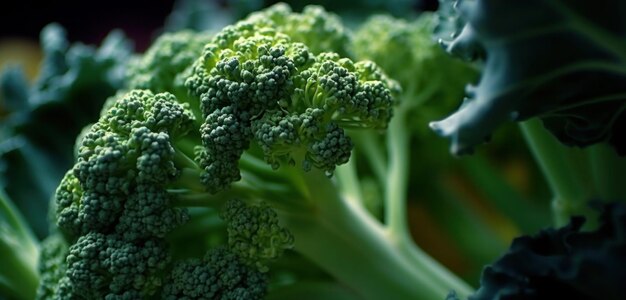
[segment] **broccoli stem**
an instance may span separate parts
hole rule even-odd
[[[472,292],[472,288],[418,247],[414,242],[408,227],[406,204],[410,162],[409,147],[410,134],[406,129],[406,114],[408,110],[399,110],[390,123],[387,138],[387,149],[390,158],[386,186],[385,196],[386,212],[385,219],[390,238],[395,241],[399,248],[408,258],[416,268],[431,276],[431,279],[440,285],[456,292],[461,295],[466,296]]]
[[[37,264],[39,256],[39,251],[38,244],[26,222],[17,209],[10,201],[2,189],[0,191],[0,294],[5,295],[12,299],[34,299],[39,282],[39,276],[37,268]]]
[[[571,170],[571,164],[567,161],[564,147],[557,142],[547,131],[542,125],[538,119],[535,119],[520,123],[520,128],[529,147],[534,156],[537,163],[541,169],[554,196],[552,206],[554,221],[556,226],[563,226],[567,224],[572,215],[586,215],[585,208],[585,202],[588,196],[584,191],[582,187],[582,183]]]
[[[402,245],[376,220],[357,202],[340,197],[334,184],[320,170],[313,170],[304,174],[304,179],[311,192],[309,201],[314,205],[309,211],[277,210],[279,215],[290,229],[296,238],[296,250],[314,262],[355,291],[364,299],[384,299],[393,295],[393,299],[443,299],[450,290],[454,289],[462,293],[468,289],[458,289],[458,279],[448,278],[451,282],[442,283],[433,265],[425,263],[424,255],[420,257],[421,265],[416,265],[412,254]]]
[[[356,203],[363,204],[362,188],[361,189],[356,170],[355,161],[356,157],[352,156],[349,161],[345,164],[337,167],[335,171],[335,177],[339,180],[340,184],[339,185],[342,191],[342,194],[344,198],[350,201],[355,201]]]
[[[202,193],[206,191],[206,187],[202,184],[201,179],[201,169],[183,168],[182,169],[177,179],[170,184],[170,189],[186,189],[193,192]]]
[[[405,128],[405,111],[402,110],[390,121],[387,138],[387,150],[389,154],[389,164],[385,187],[385,222],[391,235],[400,240],[411,240],[408,228],[406,204],[407,198],[407,188],[409,172],[408,169],[410,157],[408,153],[409,141],[409,133]]]

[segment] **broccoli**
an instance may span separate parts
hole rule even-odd
[[[331,51],[337,53],[343,57],[350,56],[351,52],[349,48],[350,38],[349,32],[343,25],[340,19],[337,15],[326,11],[322,6],[312,5],[305,6],[302,13],[293,12],[290,6],[284,3],[278,3],[264,10],[255,12],[249,15],[245,20],[258,24],[262,26],[275,28],[279,31],[289,35],[292,41],[306,44],[310,51],[316,54]]]
[[[195,118],[186,105],[178,103],[173,95],[168,93],[155,94],[146,90],[133,90],[118,99],[96,124],[92,125],[81,141],[76,165],[65,176],[56,192],[56,216],[57,225],[70,245],[67,253],[65,274],[57,281],[70,287],[53,289],[51,298],[143,298],[154,294],[162,288],[162,278],[169,270],[171,258],[165,238],[168,233],[185,223],[189,217],[184,207],[186,195],[175,196],[185,187],[184,181],[193,162],[185,154],[174,149],[174,144],[186,136],[194,127]],[[280,254],[281,248],[291,247],[292,239],[280,226],[275,216],[267,214],[264,208],[235,203],[226,205],[224,212],[225,218],[233,227],[231,246],[221,252],[215,263],[219,264],[221,259],[232,261],[234,255],[249,272],[262,272],[264,261],[272,259],[266,253]],[[245,228],[237,229],[242,223],[261,228],[254,232]],[[230,284],[225,289],[231,292],[239,289],[240,285]],[[266,290],[261,286],[256,285],[252,289]],[[266,223],[272,230],[261,229]],[[217,210],[223,203],[213,203]],[[47,298],[48,294],[42,293],[42,299]],[[227,256],[224,251],[234,253]]]
[[[371,61],[354,61],[319,43],[319,53],[307,47],[307,39],[320,40],[318,31],[305,32],[313,18],[326,19],[321,8],[308,8],[303,14],[311,17],[298,18],[283,5],[259,14],[288,15],[288,23],[261,21],[254,16],[227,27],[204,42],[205,36],[195,33],[174,33],[163,36],[141,57],[137,57],[128,69],[129,86],[108,101],[99,120],[80,136],[75,167],[68,171],[56,192],[55,222],[67,244],[67,251],[46,251],[65,258],[65,264],[52,264],[40,288],[40,299],[80,298],[261,299],[269,291],[273,265],[292,249],[338,280],[360,298],[379,299],[392,295],[399,299],[439,299],[452,289],[468,295],[470,288],[415,247],[405,236],[398,236],[363,208],[361,196],[350,191],[360,185],[349,180],[356,170],[350,159],[354,147],[350,134],[360,131],[383,132],[392,118],[399,86]],[[194,248],[203,249],[203,255],[175,243],[186,232],[202,232],[202,237],[193,234]],[[197,219],[219,218],[224,226],[206,227]],[[385,221],[406,227],[402,219]]]
[[[538,170],[518,166],[501,177],[487,157],[451,164],[446,141],[434,141],[426,123],[452,109],[453,100],[468,96],[458,113],[430,126],[451,139],[453,153],[467,153],[507,118],[517,121],[537,116],[563,144],[583,146],[605,141],[624,153],[615,133],[623,122],[620,65],[605,62],[624,58],[614,21],[622,8],[535,0],[506,6],[491,0],[440,0],[440,15],[422,13],[412,21],[377,15],[349,31],[337,16],[316,5],[297,13],[281,2],[218,31],[163,33],[145,53],[132,55],[123,36],[115,33],[97,50],[80,45],[68,47],[63,30],[53,24],[41,34],[45,56],[39,79],[31,88],[16,68],[0,76],[0,85],[9,113],[0,135],[11,137],[0,144],[2,183],[0,190],[0,299],[429,299],[553,298],[558,297],[623,299],[619,281],[624,277],[624,206],[607,206],[597,225],[574,216],[569,226],[515,239],[509,251],[485,269],[477,292],[416,245],[426,232],[412,229],[437,223],[428,238],[440,245],[422,244],[471,280],[478,267],[495,256],[518,231],[532,232],[549,218],[524,198],[546,192],[535,187]],[[552,206],[557,226],[582,211],[587,199],[622,199],[624,164],[611,149],[593,146],[590,153],[563,152],[540,123],[530,121],[521,127],[556,196]],[[24,213],[41,242],[35,239],[9,197],[21,208],[32,200],[46,200],[57,186],[51,205],[52,226],[43,226],[46,208]],[[66,115],[72,124],[67,136],[39,125]],[[204,28],[192,8],[182,14],[192,17],[169,26]],[[571,65],[575,58],[594,58],[603,70],[591,70],[587,61]],[[98,114],[99,119],[79,132],[71,165],[71,138]],[[512,172],[528,180],[513,187],[508,182]],[[446,50],[475,63],[470,65],[444,54]],[[500,76],[494,76],[497,62],[507,61]],[[214,25],[229,19],[224,17],[208,21]],[[593,73],[600,79],[579,80]],[[444,40],[445,50],[431,35]],[[571,79],[557,85],[553,79]],[[482,78],[474,82],[481,67]]]

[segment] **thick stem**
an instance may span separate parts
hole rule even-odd
[[[585,202],[588,196],[581,187],[583,183],[578,181],[575,173],[571,172],[571,167],[566,158],[564,146],[559,143],[547,132],[538,119],[534,119],[521,123],[521,128],[527,143],[544,175],[549,186],[553,193],[554,197],[552,204],[555,224],[558,226],[562,226],[568,223],[571,216],[576,215],[584,214],[585,210]]]
[[[339,281],[354,290],[364,299],[408,299],[441,300],[452,289],[458,290],[453,283],[441,284],[433,275],[432,269],[424,269],[407,256],[401,246],[395,243],[384,227],[369,215],[362,206],[338,196],[335,186],[320,171],[314,170],[304,176],[311,191],[311,195],[314,206],[311,210],[296,214],[292,211],[277,210],[296,238],[296,249],[331,274]]]

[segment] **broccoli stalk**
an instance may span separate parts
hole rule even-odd
[[[39,275],[37,271],[37,261],[39,257],[39,247],[38,243],[23,217],[17,209],[8,198],[2,189],[0,189],[0,293],[13,299],[33,299],[39,280]]]

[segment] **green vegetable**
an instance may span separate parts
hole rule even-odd
[[[320,39],[324,31],[307,31],[318,22],[340,25],[320,8],[307,8],[302,17],[281,5],[259,14],[271,14],[278,19],[261,21],[257,15],[227,27],[204,43],[205,35],[185,32],[162,35],[146,53],[132,62],[127,75],[129,89],[108,100],[100,119],[81,135],[76,164],[65,176],[56,193],[56,223],[68,244],[66,264],[51,264],[51,270],[41,270],[49,280],[43,280],[39,298],[167,298],[260,299],[267,293],[273,264],[292,248],[351,289],[359,298],[376,299],[389,295],[405,298],[438,299],[452,288],[467,293],[469,288],[415,247],[405,236],[398,236],[365,211],[361,198],[348,192],[360,188],[358,182],[347,181],[353,171],[348,163],[354,145],[348,131],[384,130],[393,114],[397,85],[373,61],[353,61],[333,52],[316,53],[299,41],[313,40],[312,47],[335,48],[338,44]],[[190,247],[168,243],[190,233],[197,244]],[[202,219],[218,215],[223,227],[204,227]],[[407,227],[400,215],[397,220],[386,220],[390,228]],[[331,41],[344,39],[341,29],[321,28],[340,35],[326,37]],[[438,272],[433,276],[424,276],[431,271]],[[63,256],[63,251],[48,251]]]
[[[348,30],[340,17],[319,6],[308,6],[298,13],[282,2],[216,31],[235,16],[202,17],[226,11],[245,11],[262,3],[257,0],[235,8],[236,0],[210,6],[187,0],[145,54],[131,54],[127,40],[114,33],[100,49],[68,44],[60,27],[45,28],[41,43],[46,53],[39,80],[31,87],[18,69],[10,69],[0,78],[4,123],[0,126],[1,180],[9,195],[0,194],[0,298],[15,299],[445,299],[591,298],[624,299],[619,285],[624,275],[623,205],[607,205],[598,225],[575,216],[569,226],[515,239],[509,251],[486,269],[477,292],[459,277],[477,282],[481,266],[499,254],[514,236],[535,231],[549,221],[546,194],[553,190],[553,216],[558,226],[575,214],[593,214],[585,206],[589,199],[620,200],[623,196],[624,161],[599,144],[587,150],[567,149],[538,123],[543,122],[563,143],[583,146],[607,141],[621,151],[616,136],[621,120],[621,31],[617,2],[608,0],[614,11],[579,2],[536,1],[506,5],[492,0],[460,1],[442,0],[438,14],[424,13],[412,20],[377,14]],[[453,153],[467,153],[513,114],[516,121],[539,117],[521,125],[529,149],[523,147],[522,133],[508,131],[486,152],[460,162],[446,152],[448,141],[434,138],[426,123],[448,111],[465,95],[468,99],[458,112],[432,126],[453,139]],[[369,6],[407,8],[408,2],[372,3],[353,10],[353,17]],[[42,225],[46,211],[51,213],[52,226]],[[39,243],[29,231],[28,223],[38,229]],[[27,213],[25,222],[9,197]],[[72,124],[59,130],[57,118]],[[531,151],[541,169],[531,163]],[[472,63],[450,56],[445,49]]]

